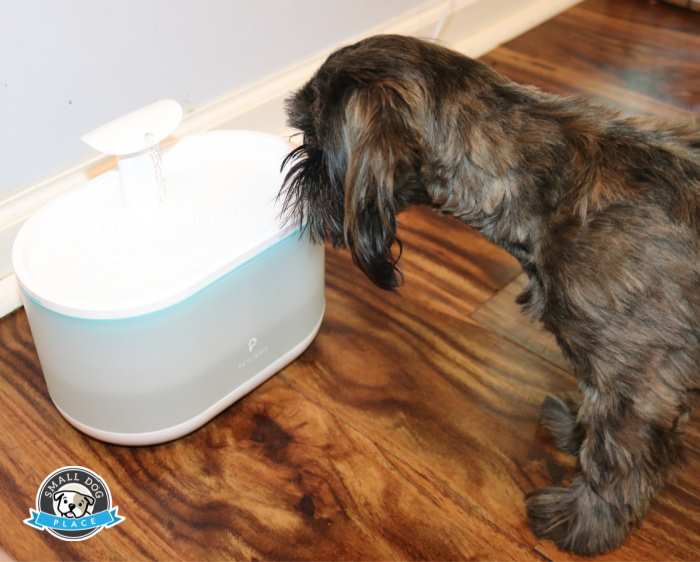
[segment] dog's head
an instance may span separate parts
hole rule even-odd
[[[287,175],[281,194],[286,215],[305,227],[315,241],[330,240],[337,246],[348,246],[355,262],[380,288],[393,289],[398,285],[400,276],[396,265],[400,254],[400,244],[396,237],[396,214],[409,204],[428,202],[423,181],[426,164],[429,160],[426,149],[434,103],[430,74],[434,70],[429,59],[444,50],[418,40],[397,36],[377,36],[336,51],[326,61],[311,80],[288,100],[287,109],[289,124],[303,133],[303,143],[291,152],[285,160]]]
[[[302,132],[304,141],[283,161],[288,173],[280,193],[285,215],[306,228],[315,241],[330,240],[337,246],[349,246],[356,264],[379,286],[393,290],[399,283],[396,226],[396,214],[410,204],[429,204],[481,228],[494,239],[501,235],[494,230],[504,202],[513,194],[520,169],[527,169],[534,178],[552,152],[542,153],[542,140],[557,132],[540,119],[528,117],[533,100],[542,96],[534,90],[516,85],[480,62],[439,46],[409,37],[382,34],[340,49],[330,56],[310,81],[287,101],[288,124]],[[514,122],[522,129],[518,142],[511,137]],[[527,139],[540,139],[528,149]]]
[[[54,493],[53,500],[57,502],[56,509],[61,516],[71,518],[79,518],[84,516],[95,502],[95,499],[89,495],[67,490],[61,490]]]

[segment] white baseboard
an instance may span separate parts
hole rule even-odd
[[[501,16],[481,27],[478,32],[464,35],[450,46],[454,49],[466,55],[473,57],[481,56],[498,46],[509,41],[580,2],[582,0],[533,0],[520,2],[511,12],[504,12]],[[459,25],[461,18],[457,15],[451,20],[451,25]]]
[[[473,57],[479,56],[572,6],[581,0],[435,0],[344,42],[345,44],[379,33],[394,33],[429,38],[438,28],[441,32],[440,42]],[[174,136],[179,137],[216,128],[247,128],[282,134],[289,132],[285,125],[284,99],[307,80],[331,52],[341,45],[337,44],[311,58],[248,86],[230,93],[212,103],[188,113]],[[11,263],[11,249],[13,240],[22,223],[48,201],[113,166],[113,161],[95,158],[47,179],[0,202],[0,318],[21,306]]]
[[[7,315],[21,306],[18,283],[14,274],[11,274],[0,279],[0,317]]]

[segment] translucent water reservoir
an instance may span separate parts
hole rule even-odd
[[[324,311],[324,249],[281,222],[276,198],[281,182],[280,164],[290,147],[279,137],[248,131],[217,131],[185,138],[156,158],[147,138],[138,153],[147,157],[129,162],[129,171],[108,171],[53,202],[26,222],[16,239],[12,259],[50,395],[68,421],[93,437],[121,444],[149,444],[174,439],[197,428],[298,356],[316,336]],[[133,195],[137,185],[124,186],[124,177],[152,176],[150,193]]]

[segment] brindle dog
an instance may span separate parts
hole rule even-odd
[[[433,44],[401,36],[375,36],[334,52],[310,81],[288,101],[289,124],[303,132],[303,143],[286,157],[288,172],[281,194],[287,216],[303,225],[313,239],[349,248],[356,264],[381,288],[398,287],[396,214],[412,204],[426,205],[461,219],[516,256],[529,278],[529,285],[518,301],[554,335],[578,378],[582,397],[577,404],[550,397],[543,406],[543,420],[560,448],[578,456],[579,470],[569,487],[551,487],[532,492],[527,499],[528,518],[535,534],[553,540],[561,548],[588,555],[615,549],[642,518],[680,456],[680,429],[689,414],[689,394],[700,385],[700,128],[695,124],[675,126],[631,120],[577,98],[561,98],[510,81],[482,63]]]

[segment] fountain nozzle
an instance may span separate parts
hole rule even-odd
[[[158,101],[114,120],[82,136],[81,140],[102,154],[119,156],[118,165],[124,202],[127,207],[135,209],[153,208],[164,202],[166,196],[164,179],[160,165],[160,156],[159,143],[174,131],[182,121],[183,109],[177,101],[168,99]]]

